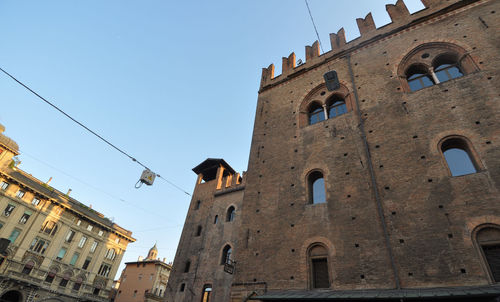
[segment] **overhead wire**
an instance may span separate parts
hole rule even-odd
[[[1,71],[33,94],[68,118],[92,134],[113,148],[141,166],[146,169],[152,172],[161,179],[168,183],[177,189],[189,196],[191,196],[191,194],[155,172],[147,167],[147,166],[112,143],[111,142],[71,116],[67,113],[46,99],[36,92],[19,80],[2,68],[0,66],[0,71]]]
[[[87,186],[96,191],[98,191],[110,197],[128,205],[132,207],[143,211],[149,214],[155,215],[163,219],[167,218],[159,214],[159,213],[154,211],[150,211],[144,208],[137,205],[130,201],[124,199],[106,191],[101,188],[97,187],[70,174],[46,162],[41,160],[30,154],[23,151],[19,150],[19,153],[29,157],[38,162],[73,179],[78,182],[82,183],[83,185]]]
[[[304,0],[308,10],[310,18],[312,22],[316,35],[318,39],[319,44],[322,52],[324,55],[324,52],[321,40],[315,23],[313,17],[307,0]]]

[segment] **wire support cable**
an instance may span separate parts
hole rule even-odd
[[[156,173],[134,157],[130,155],[91,129],[71,116],[67,113],[40,95],[32,89],[19,80],[2,68],[0,66],[0,71],[1,71],[20,85],[22,86],[40,99],[80,126],[98,138],[113,148],[144,168],[153,172],[160,178],[182,192],[189,196],[192,195],[180,187]]]
[[[309,15],[313,25],[316,35],[318,39],[319,44],[321,49],[321,51],[324,55],[325,52],[324,52],[321,40],[316,26],[310,9],[309,5],[307,0],[304,0],[308,10]]]

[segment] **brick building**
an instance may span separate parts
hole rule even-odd
[[[306,63],[296,66],[295,53],[283,59],[281,75],[275,77],[273,64],[263,69],[248,168],[242,184],[228,186],[223,180],[235,174],[223,160],[209,160],[193,170],[206,181],[196,185],[167,290],[167,301],[347,301],[366,300],[389,301],[433,301],[439,299],[471,301],[494,301],[500,297],[500,151],[499,146],[500,78],[500,0],[422,0],[426,8],[411,15],[402,0],[386,7],[393,22],[377,29],[370,14],[357,20],[361,37],[346,43],[344,29],[330,35],[331,51],[320,55],[318,42],[306,47]],[[216,229],[212,221],[226,209],[232,201],[237,209],[233,224],[223,223],[222,229]],[[336,71],[339,86],[330,88],[325,85],[324,74]],[[222,191],[238,195],[222,202]],[[228,244],[232,247],[230,257],[225,253]]]
[[[4,127],[0,124],[0,239],[8,239],[8,247],[2,250],[0,256],[0,301],[19,302],[45,301],[50,302],[70,302],[83,301],[102,302],[107,301],[114,277],[128,244],[135,241],[131,232],[122,228],[100,213],[90,208],[69,196],[70,190],[65,194],[20,169],[17,165],[14,156],[20,154],[17,143],[3,134]]]

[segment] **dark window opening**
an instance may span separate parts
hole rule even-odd
[[[185,283],[182,283],[180,287],[180,292],[184,292],[185,288]]]
[[[73,290],[77,291],[80,290],[83,280],[81,278],[77,278],[79,279],[74,283],[73,288]]]
[[[46,277],[45,282],[52,283],[56,275],[56,273],[57,271],[53,269],[54,270],[52,270],[48,273]]]
[[[197,200],[196,204],[194,209],[197,210],[199,209],[201,204],[201,200]]]
[[[217,224],[218,222],[218,215],[215,215],[214,220],[214,224]]]
[[[235,209],[232,205],[227,211],[226,220],[228,222],[233,221],[235,217]]]
[[[66,276],[62,279],[61,280],[59,286],[64,287],[66,287],[68,283],[69,280]]]
[[[500,282],[500,228],[492,227],[487,227],[480,230],[477,234],[476,239],[482,251],[483,257],[487,267],[488,273],[491,277],[494,282]]]
[[[31,262],[26,263],[22,271],[23,274],[29,275],[31,272],[34,266],[34,262],[33,261],[29,261]]]
[[[314,245],[309,251],[310,266],[311,278],[311,284],[312,288],[330,288],[330,282],[327,256],[328,258],[328,252],[326,248],[322,245]]]
[[[232,249],[230,245],[226,245],[223,250],[223,251],[221,259],[221,264],[227,264],[225,263],[231,264],[231,259]]]
[[[458,176],[476,173],[479,170],[477,164],[473,161],[473,157],[470,149],[467,143],[464,139],[458,138],[451,138],[444,141],[441,145],[441,150],[445,159],[449,169],[452,176]]]
[[[325,120],[325,116],[324,111],[321,105],[317,103],[314,103],[310,106],[309,111],[309,124],[311,125]]]
[[[320,258],[316,259],[312,259],[313,279],[313,287],[316,288],[328,288],[329,286],[328,274],[327,259],[325,258]]]
[[[187,261],[185,265],[184,271],[185,273],[189,272],[191,263],[190,261]]]
[[[196,235],[197,237],[201,235],[202,228],[203,227],[199,226],[198,225]]]

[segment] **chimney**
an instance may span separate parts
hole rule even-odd
[[[69,196],[72,190],[71,188],[69,189],[68,190],[66,194],[67,195]]]
[[[166,258],[163,258],[163,262],[166,263]]]
[[[138,262],[144,261],[142,260],[144,259],[143,256],[139,256],[138,258]]]
[[[48,181],[47,180],[46,184],[49,185],[53,178],[51,176]]]

